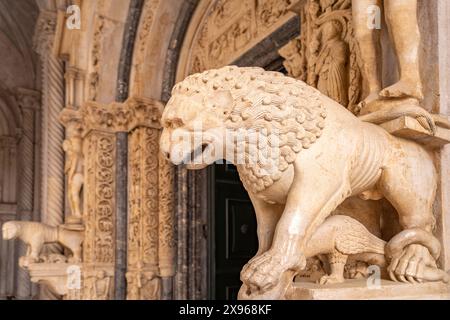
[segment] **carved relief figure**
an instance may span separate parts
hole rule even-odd
[[[258,224],[259,251],[242,271],[241,278],[245,287],[245,294],[255,298],[281,292],[279,286],[291,282],[296,273],[305,267],[309,241],[319,227],[338,205],[351,196],[361,196],[369,201],[372,195],[386,198],[397,210],[401,226],[404,231],[386,245],[389,275],[393,280],[413,283],[427,280],[424,270],[436,268],[436,260],[440,254],[432,230],[435,223],[432,208],[437,186],[437,175],[432,155],[423,147],[413,142],[394,137],[378,126],[360,120],[339,104],[302,82],[275,72],[267,72],[259,68],[227,67],[193,75],[175,86],[162,118],[161,150],[173,163],[187,162],[188,169],[201,169],[224,157],[237,165],[239,174],[255,208]],[[260,153],[257,162],[254,158],[255,142],[244,134],[253,131],[260,133],[258,143],[267,146],[268,153]],[[184,135],[193,138],[190,144],[173,138]],[[202,132],[193,132],[194,123],[202,123]],[[238,147],[236,140],[243,144]],[[235,158],[242,153],[243,157]]]
[[[378,110],[386,105],[386,98],[401,99],[409,99],[409,102],[418,105],[423,98],[422,86],[419,69],[419,56],[420,34],[417,17],[417,0],[352,0],[352,10],[355,36],[359,44],[363,69],[363,73],[369,88],[369,94],[361,104],[363,114]],[[375,5],[380,8],[383,4],[386,21],[398,62],[400,80],[387,88],[382,89],[381,69],[381,58],[380,29],[375,26],[371,29],[368,25],[371,19],[371,12],[370,7]]]
[[[81,192],[84,182],[84,169],[82,149],[82,138],[76,136],[65,140],[63,144],[63,148],[66,153],[65,173],[68,179],[68,197],[72,214],[75,217],[81,220],[82,216],[81,201]]]
[[[4,224],[3,227],[3,236],[4,240],[10,240],[18,238],[27,245],[27,253],[25,257],[21,257],[19,264],[23,267],[28,267],[29,264],[39,262],[41,252],[44,244],[58,243],[69,249],[73,254],[72,258],[68,259],[71,263],[76,263],[81,261],[81,247],[83,240],[83,236],[81,232],[67,230],[61,227],[51,227],[42,223],[32,222],[11,221]]]
[[[160,280],[156,273],[149,270],[144,270],[143,263],[139,262],[135,271],[129,272],[126,275],[128,285],[128,289],[127,300],[156,300],[160,299]]]
[[[66,107],[61,113],[59,118],[61,123],[66,127],[66,138],[63,143],[62,147],[65,152],[65,165],[64,172],[67,178],[67,195],[71,212],[71,215],[66,218],[66,225],[74,229],[82,229],[82,190],[84,182],[84,166],[83,143],[82,133],[83,129],[81,114],[77,111]]]
[[[303,45],[299,36],[291,41],[286,45],[279,50],[280,55],[285,59],[284,63],[283,63],[289,75],[297,79],[305,79],[306,72],[306,68],[305,57],[298,53],[303,51],[302,46]]]
[[[318,83],[317,87],[320,91],[346,107],[348,103],[348,73],[346,69],[349,51],[348,46],[341,38],[342,30],[342,26],[339,22],[331,20],[323,24],[321,30],[321,39],[322,47],[318,55],[314,73],[318,74]]]
[[[358,46],[353,36],[353,31],[351,11],[351,0],[307,0],[299,13],[301,21],[301,35],[297,38],[292,40],[279,51],[280,55],[286,59],[284,63],[289,75],[319,89],[323,93],[343,105],[356,114],[359,112],[358,104],[360,100],[361,90],[361,77]]]
[[[107,300],[110,294],[111,284],[111,277],[103,270],[99,270],[95,272],[95,275],[91,276],[87,279],[86,284],[85,295],[86,295],[85,299],[90,300]]]

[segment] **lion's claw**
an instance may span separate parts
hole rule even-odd
[[[401,282],[414,284],[423,282],[424,277],[424,269],[427,267],[436,267],[436,264],[434,260],[431,256],[427,248],[421,245],[413,244],[406,247],[400,255],[393,258],[388,268],[388,272],[392,280]]]
[[[299,260],[297,259],[286,259],[286,256],[280,253],[270,250],[254,258],[245,266],[241,272],[241,280],[253,291],[255,289],[265,291],[269,290],[277,285],[280,280],[282,273],[296,266]]]

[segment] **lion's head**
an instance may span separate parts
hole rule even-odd
[[[3,238],[5,240],[12,240],[16,238],[20,235],[20,230],[21,230],[20,226],[17,222],[11,221],[5,223],[2,228]]]
[[[162,118],[163,132],[161,138],[161,150],[175,164],[186,163],[189,169],[201,169],[218,160],[225,159],[237,165],[245,187],[257,192],[263,190],[274,183],[296,158],[297,153],[308,148],[321,136],[325,123],[326,113],[318,91],[302,82],[275,72],[266,71],[260,68],[243,68],[230,66],[192,75],[174,87],[171,98],[166,107]]]

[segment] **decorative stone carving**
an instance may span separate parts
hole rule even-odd
[[[159,102],[132,98],[126,102],[130,110],[140,110],[141,118],[129,133],[129,153],[130,157],[129,164],[129,198],[130,206],[128,248],[128,270],[127,274],[128,290],[127,299],[134,300],[156,300],[161,298],[161,278],[174,276],[175,272],[175,252],[173,210],[173,174],[171,166],[166,160],[162,159],[159,150],[160,127],[159,122],[163,107]]]
[[[176,272],[176,254],[177,247],[175,237],[175,224],[176,224],[174,215],[175,207],[174,180],[175,171],[173,165],[166,159],[162,155],[159,151],[159,139],[158,141],[159,180],[158,178],[159,186],[159,234],[158,238],[159,248],[158,254],[160,275],[163,278],[173,277]]]
[[[265,36],[291,18],[293,14],[289,12],[288,8],[294,3],[299,2],[294,0],[268,0],[256,1],[246,0],[242,1],[234,0],[213,0],[210,6],[202,21],[200,30],[196,30],[196,35],[193,41],[192,47],[196,48],[191,57],[187,69],[193,72],[200,72],[206,69],[222,66],[232,62],[248,49],[255,43],[261,40]]]
[[[35,48],[37,52],[41,55],[50,53],[53,45],[53,42],[56,30],[56,12],[48,11],[41,11],[35,28],[34,43]]]
[[[66,139],[62,146],[66,154],[66,158],[65,173],[67,177],[67,194],[72,215],[66,219],[66,223],[74,226],[82,224],[82,197],[81,193],[84,182],[84,164],[82,136],[82,119],[77,111],[65,108],[61,113],[60,118],[61,123],[66,127]]]
[[[102,299],[111,298],[113,274],[100,274],[96,268],[112,270],[115,260],[115,227],[116,149],[116,132],[129,132],[130,163],[129,192],[130,210],[128,252],[128,270],[127,274],[129,299],[160,299],[160,286],[161,278],[173,276],[175,271],[174,261],[173,210],[172,178],[171,166],[160,156],[158,148],[160,122],[163,106],[160,102],[150,99],[131,97],[124,103],[112,103],[106,106],[95,102],[87,102],[79,110],[65,109],[60,116],[60,120],[66,127],[68,138],[83,146],[82,156],[84,157],[83,216],[85,238],[83,244],[83,266],[95,267],[90,271],[83,270],[84,288],[81,293],[82,298]]]
[[[85,170],[85,183],[83,220],[86,228],[85,235],[85,240],[83,246],[83,262],[88,263],[114,263],[114,256],[115,252],[114,248],[115,204],[115,169],[116,139],[114,134],[110,134],[97,131],[92,131],[84,138]]]
[[[147,74],[144,72],[145,62],[148,57],[146,57],[148,49],[148,44],[152,42],[151,37],[155,35],[152,31],[152,27],[158,23],[154,23],[159,21],[155,17],[159,5],[162,0],[147,0],[144,4],[141,20],[138,32],[134,51],[133,64],[133,68],[135,68],[135,74],[134,72],[135,80],[133,82],[136,87],[131,89],[134,95],[143,95],[145,91],[144,86]]]
[[[130,134],[129,146],[130,162],[129,168],[130,176],[130,187],[129,196],[130,206],[128,248],[128,272],[127,276],[128,284],[128,299],[140,299],[145,295],[149,295],[145,291],[143,282],[147,282],[145,274],[149,273],[154,274],[149,281],[158,275],[159,227],[158,181],[159,177],[158,172],[158,150],[159,130],[144,127],[133,130]],[[153,299],[159,299],[159,296],[153,296]],[[154,280],[159,281],[159,278]]]
[[[157,103],[153,100],[149,100],[141,98],[131,98],[124,103],[112,103],[108,105],[101,104],[94,102],[88,102],[82,107],[80,111],[84,120],[84,132],[88,132],[91,130],[97,130],[105,132],[128,132],[139,126],[145,126],[155,128],[159,128],[159,120],[161,116],[161,103]]]
[[[161,150],[174,164],[187,163],[188,169],[201,169],[222,158],[235,163],[255,208],[259,225],[258,234],[260,245],[258,253],[241,271],[243,286],[240,296],[281,298],[297,273],[305,267],[308,249],[314,244],[310,240],[326,218],[346,199],[352,196],[359,196],[366,200],[387,198],[397,211],[403,231],[387,243],[388,272],[392,280],[411,283],[447,279],[443,272],[437,269],[436,260],[439,256],[439,244],[432,233],[435,222],[432,209],[437,187],[437,174],[433,158],[427,149],[414,142],[394,137],[380,127],[357,118],[340,105],[301,81],[259,68],[227,67],[193,75],[175,86],[162,118]],[[380,254],[383,246],[378,240],[375,250],[368,243],[362,251]],[[332,256],[331,264],[338,264],[339,273],[343,272],[342,257]],[[376,123],[381,113],[373,113],[370,121]],[[417,109],[404,109],[415,118]],[[423,114],[431,126],[434,116]],[[257,133],[258,143],[252,138],[251,133]],[[191,131],[198,126],[200,131]],[[432,270],[432,276],[425,270]]]
[[[322,225],[320,225],[309,241],[306,251],[306,257],[314,257],[320,255],[327,255],[329,261],[331,274],[322,276],[317,282],[323,285],[340,283],[344,282],[344,268],[346,264],[348,256],[352,255],[357,257],[361,261],[369,262],[372,266],[376,265],[382,268],[386,268],[385,248],[386,242],[378,238],[372,234],[360,223],[354,219],[347,216],[336,215],[326,219]],[[450,280],[450,276],[445,272],[434,267],[425,266],[423,272],[423,279],[429,281],[442,281],[447,284]],[[401,232],[391,243],[397,249],[401,250],[402,245],[396,242],[401,239],[405,240],[405,232]],[[257,296],[257,298],[270,299],[276,298],[283,295],[277,290],[272,290],[271,293],[276,295],[270,295]],[[250,299],[253,298],[245,293],[251,291],[244,283],[244,287],[240,294],[240,299]],[[280,284],[280,290],[289,290],[291,286],[289,283]],[[429,245],[434,246],[439,246],[438,240],[432,240],[436,243]],[[360,269],[355,272],[367,272],[363,269]]]
[[[84,285],[83,292],[84,290],[83,299],[86,300],[107,300],[111,299],[112,295],[113,285],[113,277],[110,270],[100,268],[98,269],[93,269],[85,272],[84,279]]]
[[[127,300],[159,300],[161,297],[161,281],[159,276],[154,272],[149,270],[149,268],[145,268],[142,263],[138,262],[135,270],[127,272],[127,279],[128,289]]]
[[[102,53],[103,47],[102,38],[103,40],[105,26],[107,22],[106,17],[100,14],[96,14],[94,20],[95,18],[95,23],[93,35],[93,41],[91,53],[91,59],[92,71],[89,75],[89,100],[96,101],[98,93],[98,89],[100,82],[100,60]],[[104,12],[105,1],[99,1],[98,6],[97,12]]]
[[[58,243],[69,249],[73,255],[69,260],[74,263],[77,263],[81,261],[81,244],[83,240],[83,235],[79,232],[67,230],[61,227],[53,227],[43,224],[35,222],[10,221],[3,225],[3,236],[4,240],[10,240],[18,238],[26,244],[28,248],[26,256],[20,258],[19,265],[24,268],[27,268],[30,264],[38,262],[44,244],[53,243]]]
[[[351,13],[352,9],[350,0],[333,0],[327,1],[307,0],[296,10],[301,19],[301,36],[292,40],[278,52],[286,59],[284,64],[290,76],[303,81],[312,86],[317,88],[324,94],[343,105],[356,114],[360,111],[357,106],[362,92],[360,64],[359,59],[360,55],[358,46],[353,34],[352,17]]]

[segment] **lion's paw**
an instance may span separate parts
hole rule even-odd
[[[269,250],[251,260],[243,269],[241,273],[241,281],[254,291],[266,291],[276,286],[282,277],[283,272],[293,268],[299,264],[304,264],[303,259],[294,259],[273,250]]]
[[[341,275],[337,275],[331,274],[333,275],[326,275],[321,277],[318,281],[319,284],[321,285],[334,284],[343,283],[345,280],[343,276]]]
[[[39,262],[39,259],[35,257],[29,256],[23,256],[19,258],[19,266],[26,269],[27,268],[32,264]]]

